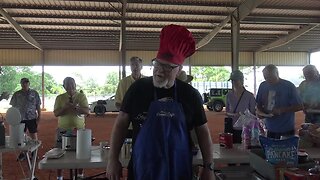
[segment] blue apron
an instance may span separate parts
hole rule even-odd
[[[185,180],[192,179],[192,156],[189,143],[189,137],[185,117],[182,106],[176,99],[158,99],[155,92],[155,100],[151,104],[148,111],[147,118],[140,130],[139,134],[137,136],[133,151],[133,168],[135,180]],[[175,98],[177,97],[176,88],[174,88],[175,94]]]

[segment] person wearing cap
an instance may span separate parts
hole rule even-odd
[[[265,81],[260,84],[256,98],[257,105],[257,109],[256,114],[260,117],[266,119],[267,136],[270,138],[278,139],[282,136],[291,136],[295,135],[295,112],[302,110],[303,108],[302,102],[299,96],[296,88],[292,82],[282,79],[279,76],[278,69],[274,64],[270,64],[265,66],[262,72],[264,77]]]
[[[78,92],[76,88],[76,84],[74,78],[70,77],[66,77],[63,81],[63,86],[66,92],[57,96],[55,100],[54,106],[54,110],[53,112],[56,117],[58,117],[58,125],[56,137],[56,147],[62,148],[62,133],[70,133],[72,134],[75,129],[81,129],[85,128],[85,118],[83,115],[89,115],[89,107],[87,99],[85,94]],[[63,180],[62,171],[61,169],[57,169],[57,180]],[[82,178],[84,177],[83,173],[83,169],[79,169],[77,176],[77,178]]]
[[[40,121],[41,113],[40,104],[41,106],[41,101],[38,92],[30,88],[30,82],[28,78],[24,78],[20,79],[21,89],[14,93],[9,104],[18,109],[19,109],[21,116],[21,123],[25,123],[25,127],[24,131],[26,132],[28,131],[31,138],[36,140],[38,139],[37,134],[38,130],[37,129]]]
[[[193,76],[189,75],[188,76],[184,70],[181,70],[178,76],[177,75],[177,79],[178,79],[184,82],[189,83],[193,80]]]
[[[137,80],[145,76],[141,74],[142,66],[142,59],[138,57],[135,56],[130,58],[130,61],[131,75],[128,76],[122,79],[121,80],[118,84],[118,85],[115,96],[115,105],[118,110],[120,110],[121,105],[125,94],[126,92],[133,83]]]
[[[317,69],[314,65],[306,65],[303,69],[303,74],[305,78],[305,80],[301,82],[298,88],[298,91],[301,98],[303,102],[305,117],[305,122],[308,123],[314,123],[320,124],[320,97],[316,95],[320,90],[320,78],[319,73]]]
[[[133,146],[131,159],[128,166],[128,180],[149,179],[155,180],[168,179],[192,179],[192,158],[189,133],[193,129],[195,129],[202,154],[204,167],[201,175],[201,179],[207,180],[215,179],[213,172],[214,168],[212,152],[212,142],[205,113],[203,108],[201,96],[198,91],[189,84],[175,79],[181,70],[184,60],[195,52],[195,42],[190,31],[188,31],[185,27],[176,25],[168,25],[161,30],[160,37],[160,44],[157,56],[152,60],[153,68],[153,76],[140,79],[130,86],[124,98],[120,111],[113,128],[111,138],[111,148],[108,155],[108,162],[106,170],[107,177],[111,180],[116,180],[120,179],[122,169],[122,165],[119,159],[120,150],[125,138],[130,121],[133,125]]]
[[[232,124],[232,125],[236,122],[240,115],[240,113],[242,113],[247,109],[253,114],[255,114],[255,110],[256,104],[255,99],[253,94],[245,89],[244,84],[244,78],[243,73],[239,70],[234,70],[230,75],[229,81],[230,79],[232,83],[232,90],[227,93],[226,98],[226,113],[227,117],[231,118],[232,122],[233,123],[225,123],[228,124]],[[226,131],[233,134],[233,143],[241,143],[242,141],[242,128],[233,128],[233,126],[231,127],[225,127],[225,131]]]

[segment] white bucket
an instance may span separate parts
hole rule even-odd
[[[25,141],[24,134],[24,130],[25,124],[21,123],[22,124],[14,125],[9,125],[9,147],[15,148],[20,147],[24,147],[25,145],[24,139]]]

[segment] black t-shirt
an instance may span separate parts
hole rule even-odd
[[[141,126],[146,118],[149,107],[151,102],[155,100],[155,92],[158,99],[166,97],[171,97],[175,99],[174,94],[174,89],[176,85],[177,90],[177,101],[182,104],[183,110],[185,114],[188,130],[191,130],[195,127],[203,125],[207,122],[206,116],[203,107],[203,102],[200,93],[194,88],[190,85],[179,80],[176,80],[176,84],[172,88],[168,89],[162,88],[157,88],[153,86],[152,77],[148,77],[146,78],[142,78],[134,82],[127,91],[122,104],[121,111],[125,112],[129,114],[129,119],[132,123],[133,127],[133,142],[135,142],[135,139],[139,131]]]

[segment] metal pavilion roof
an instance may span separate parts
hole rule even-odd
[[[197,43],[214,29],[239,6],[246,0],[127,0],[124,17],[122,11],[123,4],[121,0],[106,1],[102,0],[0,0],[0,7],[16,22],[37,42],[45,49],[95,49],[118,50],[120,42],[121,19],[124,18],[126,22],[126,50],[157,50],[159,42],[159,33],[162,27],[172,23],[186,26],[193,34]],[[250,12],[248,16],[241,20],[240,31],[240,51],[305,51],[312,52],[320,49],[320,4],[320,0],[265,0]],[[5,17],[0,15],[0,48],[35,48],[22,39]],[[208,44],[199,49],[209,51],[231,51],[231,25],[229,21]]]

